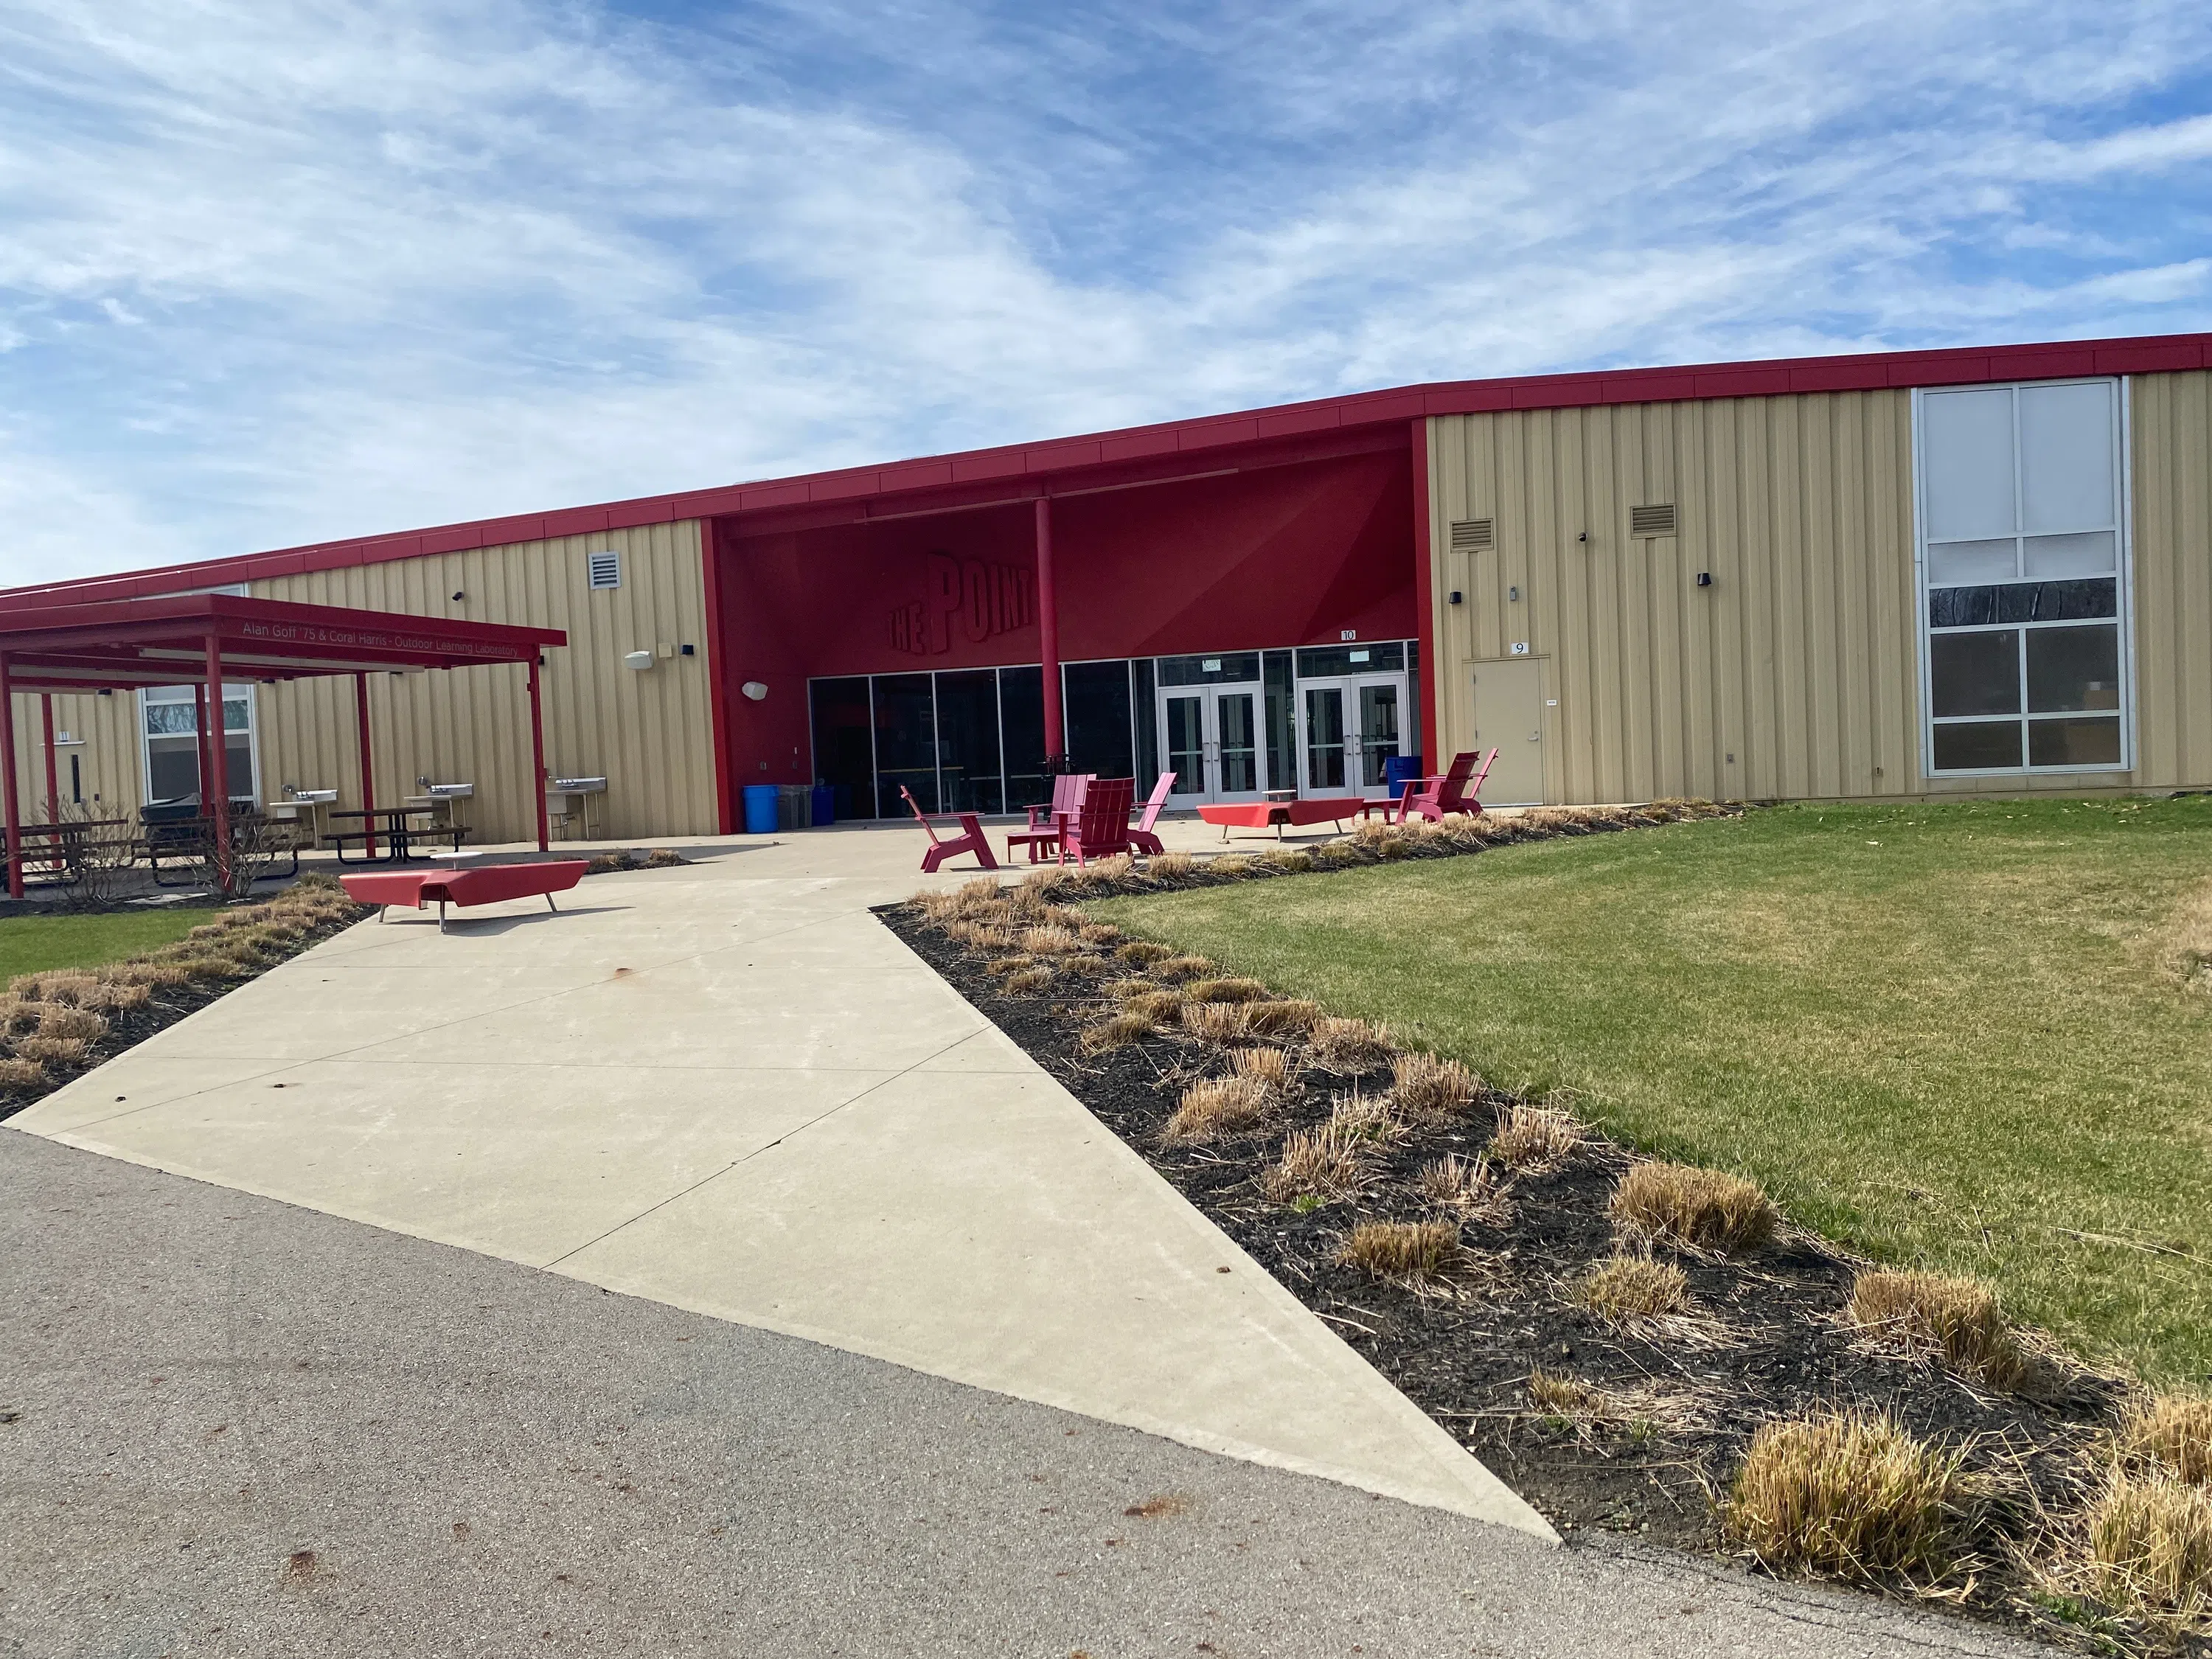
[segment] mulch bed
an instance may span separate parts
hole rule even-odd
[[[1421,1129],[1381,1153],[1380,1178],[1362,1198],[1300,1212],[1263,1196],[1259,1182],[1288,1132],[1323,1123],[1340,1097],[1383,1094],[1394,1081],[1387,1063],[1361,1076],[1298,1071],[1285,1109],[1261,1130],[1210,1146],[1168,1146],[1159,1133],[1186,1085],[1227,1072],[1226,1054],[1170,1030],[1103,1054],[1082,1052],[1079,1034],[1119,1005],[1064,976],[1042,992],[1010,995],[983,963],[908,903],[878,911],[884,923],[1372,1364],[1570,1537],[1602,1529],[1698,1553],[1723,1548],[1714,1507],[1760,1422],[1840,1406],[1881,1409],[1931,1441],[1968,1447],[1968,1462],[2004,1487],[1996,1540],[1961,1601],[1983,1615],[2041,1622],[2001,1543],[2032,1531],[2040,1509],[2079,1502],[2087,1443],[2115,1418],[2125,1385],[2046,1353],[2019,1395],[1990,1393],[1848,1329],[1838,1316],[1860,1262],[1823,1241],[1787,1226],[1771,1246],[1731,1257],[1655,1246],[1688,1274],[1696,1314],[1673,1326],[1616,1328],[1569,1300],[1570,1284],[1614,1249],[1610,1194],[1633,1153],[1592,1133],[1553,1169],[1513,1176],[1506,1217],[1464,1227],[1470,1262],[1441,1289],[1377,1279],[1336,1261],[1338,1244],[1354,1221],[1434,1219],[1415,1182],[1420,1167],[1443,1156],[1481,1153],[1508,1097],[1489,1092],[1457,1121]],[[1536,1370],[1589,1382],[1621,1403],[1618,1414],[1558,1416],[1533,1404],[1528,1382]]]

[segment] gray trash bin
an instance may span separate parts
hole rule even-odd
[[[811,785],[787,785],[777,787],[777,828],[780,832],[803,830],[811,827]]]

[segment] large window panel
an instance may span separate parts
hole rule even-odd
[[[1931,641],[1930,665],[1934,713],[1938,718],[2021,713],[2018,632],[1997,631],[1936,635]]]
[[[2124,767],[2127,763],[2126,562],[2120,382],[2103,379],[1925,392],[1918,398],[1917,447],[1929,764],[1936,773]]]
[[[994,669],[937,674],[936,708],[939,778],[945,811],[996,814],[1002,811],[997,674]]]
[[[1046,770],[1042,669],[1033,665],[1000,670],[1004,763],[1007,793],[1007,811],[1013,811],[1051,801],[1053,783]]]
[[[1066,664],[1063,679],[1070,769],[1112,777],[1134,777],[1134,762],[1129,665],[1126,659],[1109,661]]]
[[[899,790],[907,788],[925,813],[939,811],[932,677],[926,673],[876,677],[872,682],[878,817],[901,817],[908,811]]]
[[[865,676],[815,679],[809,687],[816,781],[832,788],[836,816],[842,820],[874,814],[874,766],[868,681]]]

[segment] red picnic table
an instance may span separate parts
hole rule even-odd
[[[1264,829],[1274,827],[1279,841],[1285,827],[1299,827],[1322,822],[1334,822],[1340,831],[1344,819],[1358,816],[1368,804],[1363,798],[1351,797],[1201,804],[1196,808],[1202,820],[1222,827],[1222,839],[1226,842],[1231,827]]]

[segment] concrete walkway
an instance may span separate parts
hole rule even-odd
[[[1550,1537],[1545,1524],[866,914],[915,888],[917,835],[859,830],[720,844],[689,868],[591,878],[556,916],[527,904],[487,908],[445,933],[409,913],[362,926],[255,981],[17,1116],[11,1127],[76,1147],[517,1262],[692,1311],[799,1337],[1180,1442]],[[1204,846],[1213,832],[1190,823],[1180,837]]]

